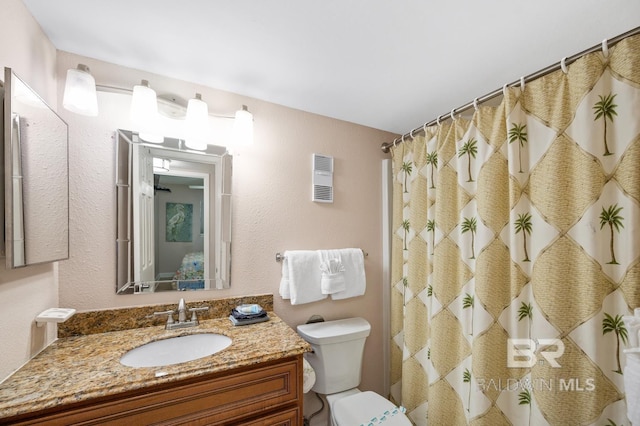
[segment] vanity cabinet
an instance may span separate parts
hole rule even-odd
[[[231,425],[262,426],[281,425],[302,426],[302,403],[303,399],[302,372],[302,354],[290,357],[261,363],[254,366],[234,369],[218,373],[212,373],[179,381],[154,385],[116,395],[99,397],[80,403],[38,411],[11,418],[0,418],[0,424],[25,425],[29,424],[138,425],[154,424],[163,425]]]

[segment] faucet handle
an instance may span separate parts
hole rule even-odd
[[[174,323],[173,314],[176,313],[172,310],[167,310],[169,311],[154,312],[153,315],[156,316],[167,315],[167,324],[171,324]]]
[[[189,308],[188,310],[192,313],[191,320],[195,322],[198,321],[196,312],[201,311],[208,311],[209,309],[208,305],[207,307],[201,307]]]

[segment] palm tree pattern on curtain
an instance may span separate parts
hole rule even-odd
[[[464,233],[469,232],[471,235],[470,245],[471,251],[471,255],[470,259],[475,259],[475,254],[474,245],[475,235],[477,224],[475,216],[470,218],[465,218],[461,224],[461,232]]]
[[[611,47],[607,57],[601,52],[589,54],[571,64],[569,74],[558,71],[530,82],[523,88],[509,88],[499,107],[480,106],[469,120],[460,118],[439,123],[391,150],[393,161],[393,188],[391,400],[406,407],[408,415],[416,425],[627,425],[624,383],[625,358],[622,351],[628,343],[628,333],[621,318],[640,305],[640,116],[640,36],[632,36]]]
[[[523,173],[522,166],[521,149],[527,141],[526,124],[521,124],[513,123],[511,128],[508,134],[509,139],[509,143],[516,141],[518,141],[519,173]]]
[[[607,120],[612,121],[615,114],[617,115],[616,111],[617,105],[613,103],[613,101],[616,95],[611,93],[605,96],[599,95],[599,101],[593,106],[595,116],[594,121],[602,118],[604,127],[603,133],[604,135],[604,156],[612,155],[608,148],[607,137]]]
[[[620,340],[622,340],[626,345],[628,333],[626,329],[622,320],[622,315],[617,315],[613,317],[607,313],[604,313],[604,318],[602,322],[602,330],[603,334],[614,332],[617,338],[616,353],[617,369],[614,371],[619,374],[623,374],[620,361]]]
[[[531,219],[531,214],[526,213],[524,214],[518,214],[518,217],[514,224],[516,234],[522,233],[523,237],[523,243],[522,245],[524,253],[524,257],[523,262],[530,262],[527,250],[527,234],[531,233],[532,226]]]
[[[458,156],[461,157],[465,155],[467,156],[468,172],[468,178],[467,182],[473,182],[474,180],[471,173],[471,159],[476,158],[477,150],[477,141],[474,139],[470,139],[465,142],[461,149],[458,152]]]
[[[603,206],[600,216],[600,228],[604,227],[604,225],[609,225],[610,229],[610,243],[611,259],[609,263],[614,264],[618,264],[615,257],[614,234],[614,227],[617,232],[620,232],[620,229],[624,227],[622,222],[624,218],[621,216],[619,214],[623,207],[618,207],[617,204],[610,206],[606,209]]]

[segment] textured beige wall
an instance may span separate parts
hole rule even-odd
[[[55,326],[51,325],[40,328],[36,327],[34,321],[35,316],[45,309],[57,306],[58,298],[57,265],[53,264],[29,267],[16,270],[5,270],[5,258],[0,258],[0,310],[2,314],[0,324],[0,381],[16,370],[55,338]],[[9,67],[44,98],[54,108],[56,104],[56,50],[47,38],[20,0],[3,0],[0,16],[0,69],[2,73],[0,80],[4,80],[4,67]]]
[[[172,93],[188,100],[197,90],[208,103],[212,113],[231,114],[244,103],[255,116],[255,145],[234,153],[233,187],[232,289],[207,292],[168,293],[141,295],[115,295],[115,242],[114,131],[118,128],[130,129],[127,99],[121,95],[99,93],[100,115],[96,119],[74,115],[59,107],[60,113],[70,125],[71,260],[60,263],[60,306],[76,308],[81,311],[177,301],[183,295],[186,301],[240,295],[273,293],[275,310],[291,327],[304,322],[315,313],[330,319],[362,315],[372,324],[372,334],[368,341],[362,388],[382,392],[383,382],[382,372],[381,215],[381,161],[384,157],[379,148],[381,143],[393,139],[392,134],[165,77],[126,68],[58,51],[58,74],[63,77],[66,69],[83,62],[89,66],[98,83],[130,88],[144,77],[159,94]],[[275,254],[284,250],[333,248],[360,247],[370,253],[366,261],[367,291],[365,296],[335,302],[330,300],[292,307],[277,294],[282,265],[275,262]],[[312,153],[335,156],[335,201],[332,205],[311,202]],[[61,77],[58,81],[60,94],[64,83]]]

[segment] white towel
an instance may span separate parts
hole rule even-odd
[[[364,256],[362,250],[358,248],[337,249],[343,266],[344,266],[344,277],[346,288],[346,290],[330,294],[333,300],[337,300],[364,295],[366,290],[366,280],[364,264]]]
[[[290,292],[289,269],[287,258],[283,256],[282,263],[282,276],[279,288],[279,293],[283,299],[291,299]]]
[[[346,290],[346,283],[344,275],[345,268],[340,257],[340,252],[337,250],[319,250],[321,275],[321,292],[324,294],[331,294]]]
[[[637,352],[639,348],[624,349],[626,356],[626,365],[624,369],[624,380],[627,408],[627,416],[631,421],[632,425],[640,425],[640,402],[640,353]]]
[[[284,255],[283,272],[283,276],[280,285],[280,293],[283,298],[290,299],[292,305],[308,303],[324,299],[328,296],[321,293],[321,282],[320,259],[316,251],[303,250],[285,251]]]

